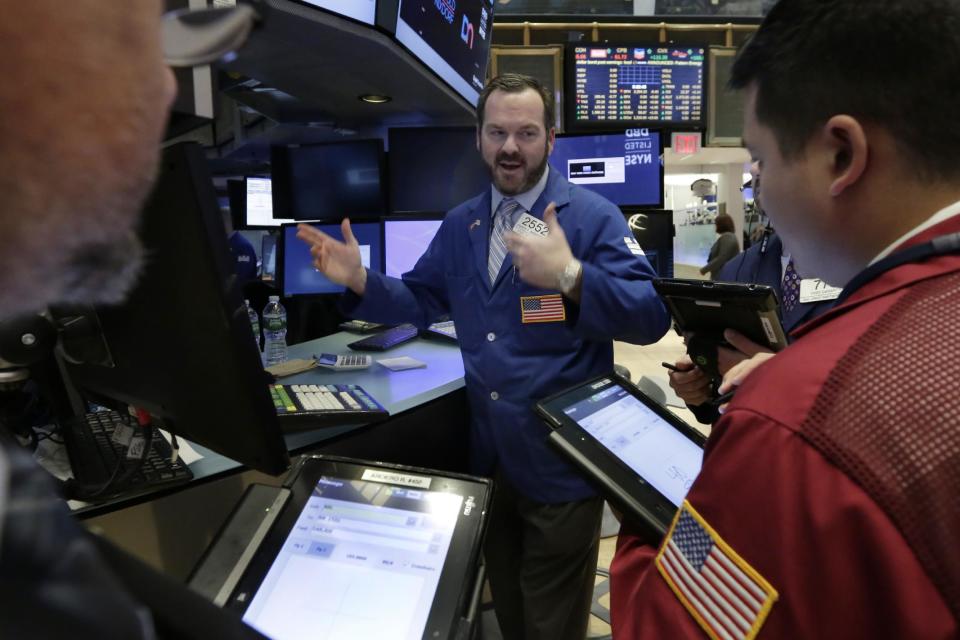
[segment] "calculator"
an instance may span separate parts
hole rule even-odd
[[[319,355],[314,356],[318,366],[339,371],[352,370],[356,370],[368,368],[372,365],[373,358],[369,355],[351,354],[340,355],[323,353]]]

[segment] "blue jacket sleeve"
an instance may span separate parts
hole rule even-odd
[[[366,289],[362,298],[348,290],[340,302],[341,311],[349,317],[360,318],[367,321],[391,324],[410,323],[420,328],[424,328],[449,312],[442,247],[442,237],[448,230],[445,222],[412,270],[402,275],[401,280],[368,269]]]
[[[641,254],[632,234],[619,210],[610,203],[602,202],[586,208],[581,225],[571,244],[574,254],[583,264],[581,297],[579,313],[573,328],[584,339],[601,340],[615,339],[637,344],[648,344],[658,341],[670,327],[670,318],[665,306],[651,283],[656,275],[646,258]]]

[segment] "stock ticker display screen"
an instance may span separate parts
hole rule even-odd
[[[484,83],[492,34],[494,0],[400,0],[396,36],[398,41],[435,72],[452,88],[474,106]]]
[[[705,120],[704,105],[704,68],[706,49],[701,47],[637,46],[597,47],[574,46],[570,57],[574,92],[572,103],[567,106],[571,125],[602,123],[657,123],[693,126],[702,126]]]

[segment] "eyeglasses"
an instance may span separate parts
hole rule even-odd
[[[172,67],[191,67],[221,61],[230,61],[236,57],[236,52],[247,40],[252,30],[263,18],[251,5],[241,4],[234,7],[194,9],[184,9],[168,12],[162,18],[161,32],[163,55],[166,63]]]

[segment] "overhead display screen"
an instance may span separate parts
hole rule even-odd
[[[639,46],[609,46],[605,47],[571,46],[568,50],[568,68],[573,75],[568,87],[574,89],[568,96],[568,123],[573,126],[619,123],[658,123],[688,126],[702,126],[704,122],[704,66],[706,49],[701,47]]]
[[[399,4],[396,38],[429,68],[439,75],[446,83],[472,105],[476,105],[479,94],[484,85],[491,41],[494,0],[401,0]]]
[[[376,0],[300,0],[304,3],[319,7],[327,10],[359,21],[373,26],[375,22],[376,6]]]

